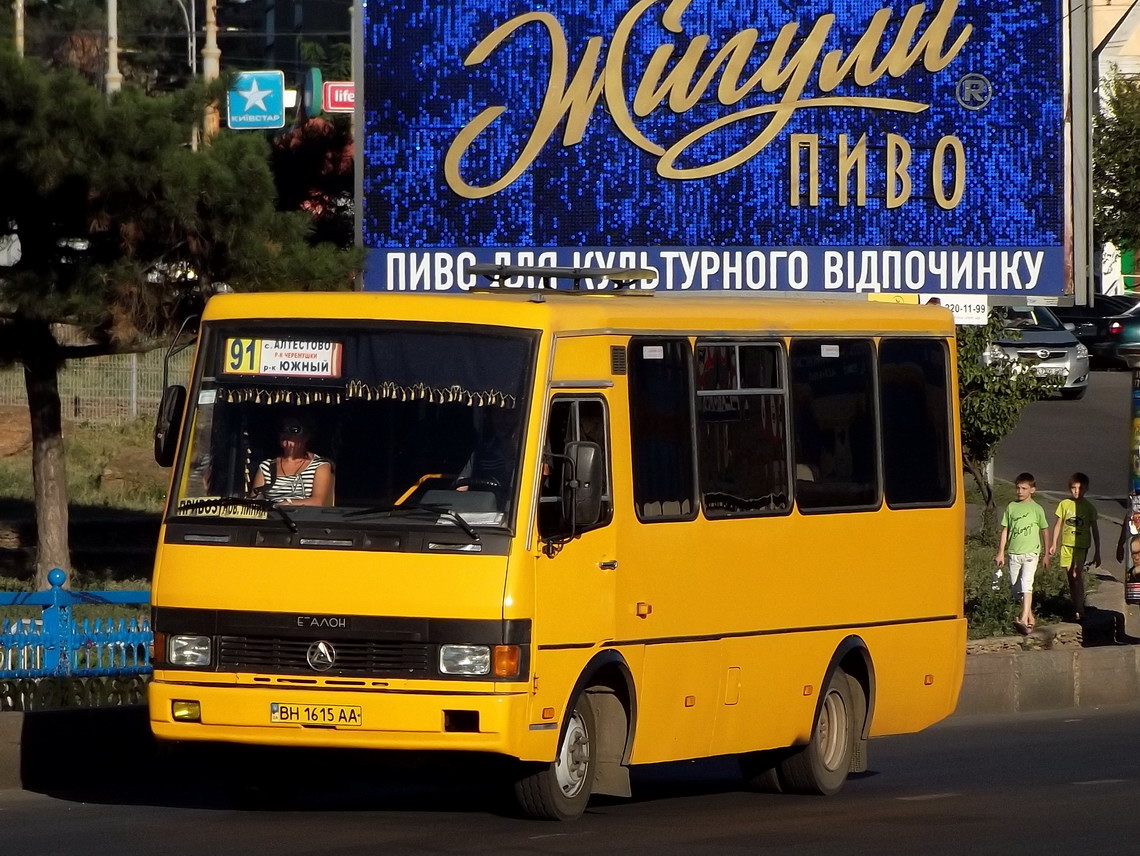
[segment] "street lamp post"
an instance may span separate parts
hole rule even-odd
[[[25,0],[14,0],[13,7],[14,11],[15,37],[15,48],[18,56],[23,57],[24,53],[25,8]]]
[[[117,0],[107,0],[107,27],[108,31],[107,44],[108,65],[105,75],[105,86],[108,97],[121,90],[122,76],[119,71],[118,60],[118,27]]]
[[[194,0],[190,0],[189,12],[184,0],[175,0],[181,9],[187,29],[187,39],[188,61],[193,78],[197,76],[196,20],[196,6]]]
[[[202,68],[204,81],[208,84],[220,77],[220,50],[217,45],[216,0],[206,0],[205,9],[205,34],[206,42],[202,52],[203,60]],[[217,134],[220,127],[220,117],[219,106],[216,101],[212,101],[206,106],[203,128],[204,139],[208,141]]]
[[[217,0],[206,0],[205,9],[206,13],[205,26],[205,33],[206,43],[202,52],[203,62],[203,78],[208,83],[220,77],[220,50],[217,44],[217,27],[216,12]]]

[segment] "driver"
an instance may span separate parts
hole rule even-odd
[[[461,491],[470,489],[503,489],[509,487],[518,453],[512,440],[518,423],[516,410],[489,404],[480,408],[476,418],[477,436],[472,452],[456,480],[456,489]]]
[[[276,457],[262,461],[254,475],[251,485],[253,493],[280,504],[323,506],[332,505],[333,477],[331,461],[312,452],[309,448],[311,432],[308,421],[298,416],[286,416],[279,425],[278,438],[281,453]]]

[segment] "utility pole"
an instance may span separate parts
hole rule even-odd
[[[107,0],[107,28],[108,32],[107,41],[108,64],[105,76],[105,87],[108,98],[121,89],[122,77],[119,71],[118,62],[118,0]]]
[[[203,61],[202,66],[204,81],[208,84],[220,77],[220,50],[217,44],[217,29],[216,10],[217,0],[206,0],[205,9],[205,46],[202,52]],[[220,126],[219,104],[215,101],[211,101],[205,109],[204,136],[207,141],[217,134]]]
[[[14,0],[15,36],[15,48],[18,56],[23,57],[25,52],[24,47],[25,7],[25,0]]]

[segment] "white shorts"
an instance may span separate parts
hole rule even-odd
[[[1008,554],[1011,585],[1015,591],[1020,591],[1023,595],[1032,592],[1035,574],[1039,561],[1039,555],[1035,553],[1028,554]]]

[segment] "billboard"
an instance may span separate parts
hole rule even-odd
[[[1071,287],[1071,228],[1066,125],[1066,9],[1059,0],[944,0],[927,4],[893,0],[509,0],[366,0],[363,17],[360,121],[362,146],[361,231],[369,254],[364,287],[369,290],[462,290],[476,283],[466,268],[477,262],[654,268],[659,277],[641,287],[683,292],[915,293],[1009,298],[1058,296]]]

